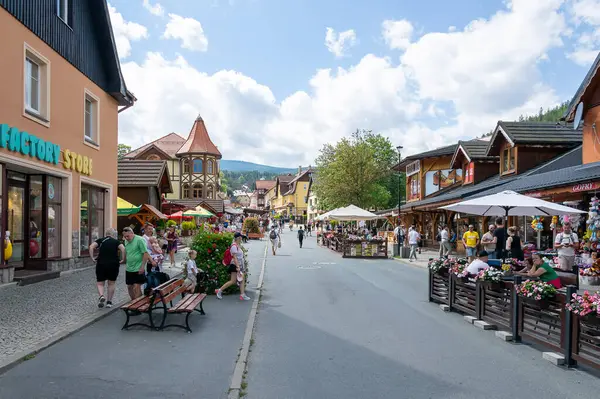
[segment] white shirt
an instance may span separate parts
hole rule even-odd
[[[569,233],[560,233],[556,235],[555,244],[570,244],[579,243],[577,234],[573,232]],[[558,256],[575,256],[575,249],[572,247],[568,247],[566,248],[558,248]]]
[[[400,226],[397,226],[394,230],[394,234],[397,238],[398,237],[400,229]]]
[[[411,230],[408,234],[408,240],[410,245],[414,245],[418,244],[418,239],[420,238],[420,234],[415,230]]]
[[[485,241],[489,242],[487,243],[483,243],[484,247],[487,252],[495,252],[496,244],[490,242],[493,241],[494,237],[493,233],[492,233],[488,231],[484,234],[482,238],[482,242]]]
[[[187,262],[187,275],[190,276],[197,276],[195,275],[199,272],[198,271],[195,261],[191,259],[190,258]]]
[[[243,253],[242,249],[237,246],[239,245],[233,244],[230,249],[230,251],[231,255],[236,257],[241,270],[244,270],[244,262]]]
[[[441,240],[443,242],[447,242],[449,239],[449,232],[445,229],[443,229],[440,234]]]
[[[489,265],[479,259],[475,259],[467,268],[467,272],[474,275],[479,273],[481,270],[489,268]]]

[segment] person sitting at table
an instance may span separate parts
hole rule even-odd
[[[489,255],[487,251],[483,250],[483,251],[479,252],[477,259],[470,263],[466,270],[470,275],[476,275],[482,270],[489,268],[488,262],[489,258]]]
[[[528,257],[524,259],[523,264],[523,269],[514,272],[514,274],[525,276],[527,276],[529,272],[533,266],[533,261],[532,257]]]
[[[563,288],[559,277],[555,270],[550,266],[542,259],[541,255],[537,253],[533,253],[532,256],[533,265],[529,271],[526,275],[529,277],[538,277],[541,281],[552,285],[558,289]]]

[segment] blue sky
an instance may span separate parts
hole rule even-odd
[[[489,132],[498,119],[510,119],[571,99],[597,53],[600,21],[600,0],[545,0],[542,5],[526,0],[500,1],[401,1],[381,0],[345,2],[334,0],[277,1],[273,0],[111,0],[113,23],[126,81],[139,100],[135,108],[121,115],[120,141],[136,146],[175,130],[185,137],[197,112],[204,116],[209,132],[225,157],[288,166],[310,163],[324,142],[333,142],[357,128],[370,128],[389,136],[394,143],[402,143],[411,153]],[[351,38],[331,51],[325,44],[327,27],[332,29],[334,43],[345,31]],[[385,26],[396,27],[386,33]]]

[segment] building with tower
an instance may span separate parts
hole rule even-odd
[[[176,133],[170,133],[154,141],[132,151],[124,156],[124,160],[163,160],[167,162],[173,192],[165,195],[163,204],[191,208],[201,205],[218,214],[224,211],[223,201],[218,195],[220,188],[220,162],[222,155],[210,138],[203,118],[198,115],[186,139]]]

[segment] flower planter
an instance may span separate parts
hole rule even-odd
[[[586,324],[596,326],[600,326],[600,316],[596,313],[591,313],[584,316],[580,317],[580,320]]]
[[[263,234],[259,233],[247,233],[248,239],[259,239],[259,240],[263,238]]]
[[[440,275],[445,276],[448,274],[449,270],[450,269],[446,267],[442,267],[436,271],[435,273]]]
[[[548,309],[550,306],[550,300],[547,299],[537,300],[527,297],[521,297],[521,298],[525,304],[526,303],[530,307],[539,310]]]
[[[503,282],[483,281],[482,283],[485,289],[488,290],[496,291],[500,291],[504,289],[504,284]]]

